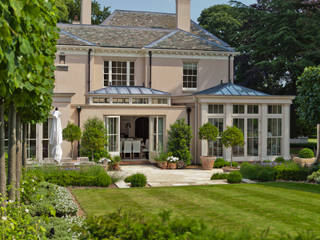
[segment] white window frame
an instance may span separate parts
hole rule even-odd
[[[182,85],[183,91],[188,92],[190,92],[197,91],[198,87],[199,71],[199,63],[197,62],[192,62],[184,61],[182,65]],[[184,77],[187,76],[194,77],[194,75],[186,75],[184,74],[185,66],[186,65],[188,64],[191,64],[196,66],[197,69],[196,70],[197,73],[196,78],[196,87],[185,87],[184,84]]]
[[[113,156],[119,156],[121,151],[120,148],[120,116],[106,116],[105,119],[105,125],[107,129],[107,131],[108,137],[110,142],[110,138],[109,136],[117,136],[117,147],[116,151],[110,151],[109,146],[108,144],[108,149],[109,153]],[[114,134],[110,134],[109,131],[109,119],[117,119],[117,132]]]
[[[282,156],[283,150],[282,141],[283,143],[283,118],[281,117],[268,117],[267,122],[267,134],[268,134],[267,139],[267,156]],[[268,132],[269,126],[269,120],[276,120],[280,120],[281,122],[280,131],[281,135],[279,136],[269,136],[269,132]],[[274,154],[271,150],[271,154],[269,154],[269,147],[268,149],[269,144],[268,143],[269,139],[273,140],[274,139],[279,139],[280,141],[280,150],[279,152],[277,147],[275,152],[280,154]],[[277,121],[277,126],[279,129],[279,122]]]
[[[119,85],[112,85],[112,73],[113,75],[112,68],[112,63],[115,62],[126,62],[126,86],[130,86],[130,74],[131,76],[130,69],[130,64],[133,63],[134,63],[134,70],[135,68],[135,61],[115,60],[106,60],[104,61],[104,65],[105,67],[105,63],[108,62],[108,86],[105,86],[104,82],[105,82],[104,76],[103,79],[103,85],[104,87],[115,86],[121,86]],[[134,77],[133,84],[132,86],[134,86],[135,82],[135,72],[133,73]],[[103,68],[103,73],[105,76],[105,68]],[[121,80],[115,80],[118,81],[123,81]]]

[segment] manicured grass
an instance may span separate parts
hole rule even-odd
[[[89,215],[101,215],[113,212],[120,208],[134,210],[148,214],[156,214],[163,210],[171,210],[175,216],[187,216],[196,219],[201,219],[208,224],[214,227],[218,227],[227,231],[246,229],[258,233],[269,228],[271,234],[286,233],[294,233],[309,230],[320,232],[320,186],[316,185],[293,183],[265,183],[263,184],[246,184],[203,186],[177,187],[150,188],[130,189],[76,189],[72,190],[84,211]]]

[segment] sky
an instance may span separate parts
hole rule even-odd
[[[111,6],[111,11],[116,10],[114,9],[127,10],[151,11],[160,12],[164,12],[175,13],[175,0],[96,0],[103,6]],[[196,22],[198,17],[199,17],[202,10],[216,4],[227,4],[230,0],[191,0],[192,7],[191,8],[191,18]],[[251,4],[256,2],[256,0],[238,0],[245,4]]]

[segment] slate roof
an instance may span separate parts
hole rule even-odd
[[[119,10],[115,10],[101,25],[131,27],[161,28],[164,29],[176,29],[176,14],[174,13],[149,12],[145,11],[139,11]],[[191,20],[191,33],[196,35],[209,41],[215,42],[219,45],[230,48],[230,46],[226,43],[201,27],[198,24]]]
[[[125,48],[136,48],[140,49],[144,48],[153,49],[194,50],[211,51],[234,51],[230,46],[202,28],[192,21],[191,33],[176,28],[176,14],[130,11],[124,11],[116,10],[100,25],[64,24],[58,24],[60,31],[60,38],[57,45],[87,45],[104,47]]]
[[[169,96],[170,94],[166,92],[161,91],[149,88],[137,86],[113,86],[111,87],[107,87],[94,91],[87,93],[90,95],[150,95],[165,96]]]
[[[194,93],[194,95],[205,95],[224,96],[271,96],[262,92],[251,89],[232,83],[224,83],[208,89]]]

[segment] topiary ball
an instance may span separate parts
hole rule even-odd
[[[308,148],[303,148],[305,149],[300,150],[298,154],[299,158],[313,158],[314,156],[314,154],[313,150],[312,150]]]
[[[145,175],[143,174],[138,173],[138,174],[131,175],[128,180],[130,181],[131,185],[131,187],[145,187],[147,182],[147,179]]]

